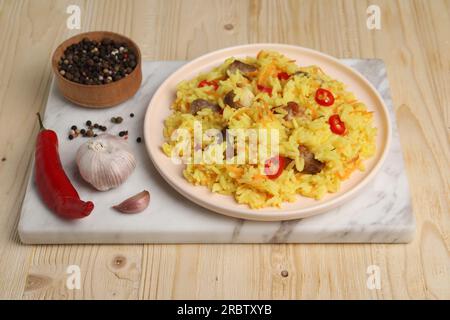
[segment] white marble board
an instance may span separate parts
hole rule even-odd
[[[162,178],[153,166],[143,143],[138,144],[135,139],[143,134],[143,119],[151,96],[165,78],[185,62],[144,62],[143,67],[143,83],[137,95],[132,99],[114,108],[97,110],[78,107],[63,99],[52,82],[44,120],[46,126],[56,131],[59,137],[61,161],[67,173],[83,200],[92,200],[95,204],[95,209],[89,217],[75,221],[62,220],[47,209],[38,196],[31,173],[23,204],[19,226],[19,234],[23,243],[32,244],[99,243],[405,243],[412,240],[415,230],[415,221],[412,212],[410,196],[389,88],[385,66],[382,60],[371,59],[365,60],[349,59],[342,61],[358,71],[373,83],[384,99],[389,109],[393,127],[393,136],[391,148],[384,166],[372,183],[355,198],[346,204],[327,213],[304,219],[282,222],[256,222],[230,218],[207,210],[189,201],[172,189]],[[74,160],[77,147],[86,140],[80,137],[72,141],[67,140],[68,128],[73,124],[80,126],[88,119],[108,126],[108,132],[117,134],[121,130],[129,130],[129,142],[137,155],[138,166],[128,181],[117,189],[106,192],[97,192],[83,182],[77,171]],[[122,215],[109,207],[144,189],[151,191],[150,207],[140,214]],[[121,115],[124,119],[123,124],[111,124],[109,118]],[[131,112],[135,114],[134,118],[128,117]]]

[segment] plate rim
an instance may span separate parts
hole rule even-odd
[[[158,87],[153,94],[151,99],[147,107],[144,119],[144,137],[146,148],[152,162],[159,173],[169,185],[186,198],[191,201],[213,212],[240,219],[263,221],[282,221],[300,219],[329,211],[341,205],[354,197],[370,183],[380,170],[384,163],[390,148],[392,136],[392,127],[389,112],[383,99],[375,87],[363,76],[356,70],[342,63],[339,59],[327,54],[313,49],[295,45],[276,43],[254,43],[223,48],[209,52],[189,61],[171,73]],[[368,174],[364,176],[360,182],[356,184],[344,193],[334,198],[310,207],[299,209],[291,208],[293,209],[274,208],[267,211],[259,211],[259,209],[252,209],[248,207],[243,211],[230,208],[224,208],[195,196],[177,185],[159,166],[155,158],[150,145],[152,139],[148,136],[150,119],[151,108],[152,104],[160,89],[166,86],[176,76],[200,61],[225,52],[239,50],[245,54],[245,50],[259,48],[267,47],[271,50],[283,49],[299,50],[328,59],[355,76],[367,86],[379,101],[383,115],[386,120],[386,136],[384,141],[384,147],[378,160]],[[230,197],[211,192],[211,194],[227,197]],[[206,187],[192,185],[193,188]]]

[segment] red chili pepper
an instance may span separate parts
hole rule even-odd
[[[274,156],[266,161],[265,164],[264,170],[266,175],[269,179],[275,179],[279,177],[282,173],[285,167],[286,162],[286,158],[282,156]]]
[[[207,86],[211,86],[216,90],[217,90],[219,86],[216,80],[212,81],[203,80],[198,84],[198,88],[201,88]]]
[[[343,135],[344,134],[346,130],[345,123],[341,121],[340,116],[336,114],[331,116],[330,115],[329,122],[330,128],[332,132],[339,135]]]
[[[333,104],[335,99],[334,98],[333,94],[329,91],[325,89],[321,88],[319,88],[316,92],[315,96],[315,100],[319,105],[326,106],[330,106]]]
[[[277,76],[279,80],[287,80],[291,77],[290,76],[288,73],[284,72],[279,72]]]
[[[65,173],[61,164],[58,152],[58,141],[56,133],[52,130],[48,130],[43,127],[42,121],[39,112],[38,115],[40,127],[40,131],[37,138],[35,154],[35,179],[38,190],[43,201],[46,205],[58,215],[67,219],[76,219],[86,217],[92,212],[94,205],[91,201],[85,202],[80,199],[78,194]]]
[[[272,88],[261,85],[257,85],[258,90],[260,90],[260,91],[268,93],[270,96],[272,93]]]

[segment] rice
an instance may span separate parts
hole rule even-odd
[[[200,140],[201,146],[194,139],[195,124],[200,122],[203,132],[214,128],[218,133],[225,128],[229,130],[238,129],[256,130],[263,129],[275,131],[278,136],[278,154],[286,160],[280,175],[274,178],[264,174],[266,162],[250,163],[250,148],[246,143],[245,148],[236,151],[231,160],[244,155],[247,163],[224,162],[194,163],[188,160],[182,175],[193,185],[206,186],[213,192],[233,196],[238,203],[247,205],[252,208],[279,207],[285,202],[297,201],[298,195],[319,199],[328,193],[338,192],[341,182],[349,178],[355,170],[364,170],[363,161],[374,155],[376,148],[375,142],[376,130],[373,126],[373,115],[352,93],[346,90],[344,84],[329,77],[318,66],[298,67],[295,62],[276,52],[262,51],[257,56],[238,60],[256,67],[258,71],[247,74],[240,72],[231,73],[228,69],[235,59],[230,57],[220,66],[189,81],[182,81],[177,87],[176,99],[172,105],[173,112],[165,121],[164,136],[166,140],[161,148],[167,156],[189,156],[191,160],[198,153],[210,153],[212,158],[225,153],[227,142],[205,137]],[[314,174],[305,173],[305,159],[299,150],[299,146],[305,146],[324,167],[321,171]],[[315,93],[319,87],[331,91],[335,99],[333,104],[328,107],[320,105],[315,101]],[[195,114],[190,113],[191,104],[198,99],[203,99],[218,105],[220,113],[206,107]],[[330,129],[329,118],[336,113],[345,124],[345,134],[336,134]],[[241,102],[241,108],[232,108],[224,102],[225,97],[231,90],[235,93],[233,101]],[[302,108],[301,116],[290,116],[287,106],[292,101]],[[279,79],[280,71],[290,75],[289,79]],[[174,139],[177,129],[183,129],[184,134],[179,135]],[[272,88],[270,93],[261,88]],[[184,149],[179,147],[181,143],[185,143]],[[211,83],[217,83],[217,90]],[[299,70],[304,73],[295,75]],[[202,82],[207,84],[199,87]],[[250,139],[247,135],[246,142]]]

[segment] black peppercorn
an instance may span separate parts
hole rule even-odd
[[[142,140],[141,137],[139,137],[136,139],[137,143],[141,143]]]
[[[134,117],[134,113],[130,113],[130,117]]]
[[[86,132],[86,130],[85,129],[81,129],[80,132],[83,136]]]
[[[86,122],[86,126],[90,127],[92,124],[93,123],[89,120],[87,121]]]
[[[69,140],[71,140],[75,137],[71,134],[68,136]]]
[[[77,126],[76,125],[72,125],[74,126],[71,126],[72,131],[73,130],[77,130]]]

